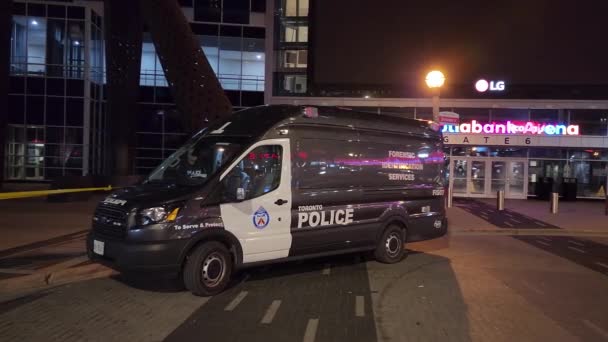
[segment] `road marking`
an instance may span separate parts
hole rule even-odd
[[[330,264],[325,264],[324,268],[322,272],[323,275],[329,275],[331,271]]]
[[[604,338],[608,338],[608,332],[599,327],[593,323],[587,320],[583,319],[582,322],[588,327],[593,330],[598,334],[604,337]]]
[[[356,296],[356,300],[355,311],[356,317],[363,317],[365,316],[364,309],[364,297],[362,296]]]
[[[575,247],[569,246],[568,247],[568,248],[579,252],[581,253],[585,253],[587,252],[583,250]]]
[[[544,227],[545,225],[546,227],[546,224],[542,222],[538,221],[535,221],[536,224]]]
[[[225,308],[224,310],[227,311],[233,311],[247,295],[249,293],[246,291],[241,291]]]
[[[268,308],[261,322],[263,324],[270,324],[273,320],[273,319],[277,312],[281,304],[281,300],[274,300]]]
[[[504,224],[509,226],[512,227],[514,226],[512,224],[508,222],[504,222]]]
[[[536,242],[542,244],[546,246],[550,246],[550,244],[546,242],[540,240],[536,240]]]
[[[517,220],[513,218],[511,218],[511,221],[517,224],[521,224],[522,222]]]
[[[12,274],[16,274],[27,275],[32,274],[36,272],[36,270],[17,269],[9,268],[0,268],[0,273]]]
[[[316,337],[317,328],[318,328],[319,319],[309,319],[306,327],[304,336],[303,341],[304,342],[314,342]]]
[[[572,240],[569,240],[569,242],[579,246],[584,247],[585,245],[583,243]]]
[[[547,237],[542,236],[537,238],[547,241],[551,241],[553,240]]]
[[[608,269],[608,265],[605,264],[601,262],[596,262],[594,263],[600,266]]]

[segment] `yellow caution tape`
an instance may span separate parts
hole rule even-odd
[[[46,190],[34,191],[16,192],[0,193],[0,200],[23,198],[43,196],[59,194],[71,193],[93,191],[111,191],[112,187],[110,185],[106,187],[84,188],[68,189]]]

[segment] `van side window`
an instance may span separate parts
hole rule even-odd
[[[241,200],[246,200],[258,197],[272,191],[280,185],[281,169],[282,147],[279,145],[266,145],[257,147],[245,156],[229,173],[223,180],[224,185],[223,196],[224,200],[230,201]]]
[[[436,177],[441,173],[444,163],[443,152],[439,146],[423,139],[412,138],[408,139],[402,139],[402,145],[370,142],[361,142],[359,152],[362,162],[362,172],[358,182],[364,187],[399,187],[397,188],[423,185],[434,186],[443,184],[442,179]]]
[[[295,188],[305,189],[328,188],[350,188],[355,187],[357,182],[352,181],[359,174],[361,169],[356,150],[356,143],[347,141],[324,139],[302,139],[297,142],[295,154],[292,158],[293,180]]]

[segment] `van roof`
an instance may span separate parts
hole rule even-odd
[[[253,137],[261,136],[270,129],[288,125],[294,125],[348,127],[359,130],[368,130],[440,137],[440,133],[432,128],[428,121],[402,118],[393,116],[364,112],[353,109],[339,107],[321,106],[275,105],[265,105],[250,108],[236,112],[226,119],[211,126],[207,131],[210,135],[215,131],[225,135]],[[313,117],[304,115],[304,109],[313,107],[317,109],[318,115]]]

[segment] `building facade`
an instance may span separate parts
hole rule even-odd
[[[546,195],[547,191],[573,192],[572,184],[576,184],[576,198],[601,198],[605,196],[608,171],[608,85],[598,85],[563,87],[544,85],[529,87],[511,85],[500,80],[490,81],[481,80],[462,85],[460,89],[452,89],[450,96],[440,99],[440,110],[448,120],[443,127],[445,152],[449,160],[449,181],[455,196],[472,197],[495,197],[498,190],[504,190],[507,198],[523,198]],[[266,103],[273,104],[327,105],[359,109],[383,115],[391,115],[428,121],[433,119],[432,97],[410,96],[421,92],[386,86],[318,86],[312,78],[315,62],[313,57],[315,20],[311,13],[315,2],[306,0],[268,0],[267,5],[267,44]]]
[[[11,29],[7,140],[5,144],[5,181],[47,181],[60,177],[107,173],[108,119],[105,113],[105,65],[103,15],[104,1],[35,1],[15,0],[13,4],[13,16]],[[265,72],[265,1],[249,0],[188,0],[180,2],[184,14],[235,109],[263,104]],[[137,116],[136,173],[145,175],[184,142],[187,137],[149,34],[144,27],[140,72],[139,111],[132,114]]]

